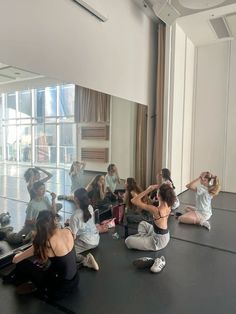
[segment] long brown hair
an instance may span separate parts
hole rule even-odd
[[[79,206],[80,208],[83,212],[83,219],[85,223],[92,217],[90,211],[89,213],[88,207],[90,204],[90,199],[89,199],[87,190],[83,188],[78,188],[74,193],[74,198],[79,201]]]
[[[131,208],[133,207],[133,203],[132,205],[131,200],[133,197],[131,194],[132,191],[138,194],[142,192],[142,190],[137,184],[134,178],[130,177],[126,179],[127,185],[126,189],[127,193],[126,204],[129,208]]]
[[[175,193],[173,189],[169,184],[163,183],[159,188],[158,194],[159,194],[162,200],[162,201],[167,203],[168,207],[172,207],[176,199],[176,197]]]
[[[39,213],[36,223],[36,234],[34,240],[33,239],[34,253],[35,255],[40,261],[45,262],[48,260],[48,256],[49,240],[51,238],[55,231],[57,227],[55,221],[55,214],[52,212],[48,210],[44,210]]]

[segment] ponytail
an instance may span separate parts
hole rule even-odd
[[[161,171],[161,172],[163,179],[167,181],[168,179],[171,183],[174,190],[175,188],[174,184],[171,178],[171,174],[169,169],[167,168],[163,168]]]
[[[90,212],[88,208],[90,204],[90,200],[88,196],[88,192],[83,188],[79,188],[81,189],[77,189],[74,193],[74,198],[78,200],[79,202],[80,209],[83,211],[83,219],[85,223],[92,217]]]
[[[212,194],[212,198],[213,197],[219,194],[221,188],[218,177],[216,177],[216,176],[212,178],[213,182],[213,184],[212,185],[208,187],[208,191],[211,196]]]

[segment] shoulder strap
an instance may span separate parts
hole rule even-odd
[[[56,256],[57,256],[54,251],[50,242],[50,240],[48,240],[49,244],[50,247],[52,251],[56,258]]]

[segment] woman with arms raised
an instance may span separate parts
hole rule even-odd
[[[168,228],[168,218],[171,211],[171,208],[175,200],[175,194],[173,190],[169,184],[162,184],[161,186],[155,185],[150,186],[143,192],[137,195],[132,199],[132,203],[141,208],[149,212],[153,217],[153,225],[145,221],[140,222],[138,229],[138,234],[132,235],[125,239],[126,246],[130,249],[136,249],[146,251],[157,251],[164,248],[168,243],[170,239],[170,236]],[[161,271],[165,265],[165,259],[163,256],[160,258],[156,258],[155,261],[152,259],[148,260],[148,263],[145,263],[146,258],[136,261],[137,262],[136,266],[141,267],[143,263],[144,267],[151,266],[150,270],[156,273]],[[150,193],[154,190],[159,188],[158,195],[159,205],[158,207],[144,203],[141,199]]]

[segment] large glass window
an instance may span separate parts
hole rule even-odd
[[[6,119],[9,120],[9,124],[14,124],[16,123],[16,119],[15,121],[17,115],[16,106],[16,93],[10,93],[12,94],[7,94],[6,101]]]
[[[32,155],[31,154],[31,146],[32,148],[31,139],[31,126],[27,125],[21,125],[19,128],[19,136],[20,134],[19,143],[19,161],[24,162],[31,162]]]
[[[67,124],[65,123],[60,125],[60,127],[59,131],[61,135],[60,138],[60,163],[72,163],[73,160],[76,160],[76,125],[74,124]]]
[[[59,116],[66,117],[73,116],[74,114],[74,106],[75,94],[75,90],[74,85],[64,85],[59,87]]]
[[[70,164],[76,157],[76,136],[74,120],[74,109],[75,89],[74,85],[69,84],[60,86],[51,86],[43,88],[19,91],[0,95],[0,161],[4,158],[8,161],[26,163],[55,165],[67,163]]]
[[[57,115],[57,91],[56,87],[45,88],[45,116],[48,117],[56,117]]]
[[[32,94],[31,90],[27,90],[29,91],[25,91],[19,92],[19,117],[22,119],[26,118],[31,118],[32,114]]]
[[[6,159],[9,161],[17,161],[17,132],[16,126],[9,126],[7,127],[6,128]]]

